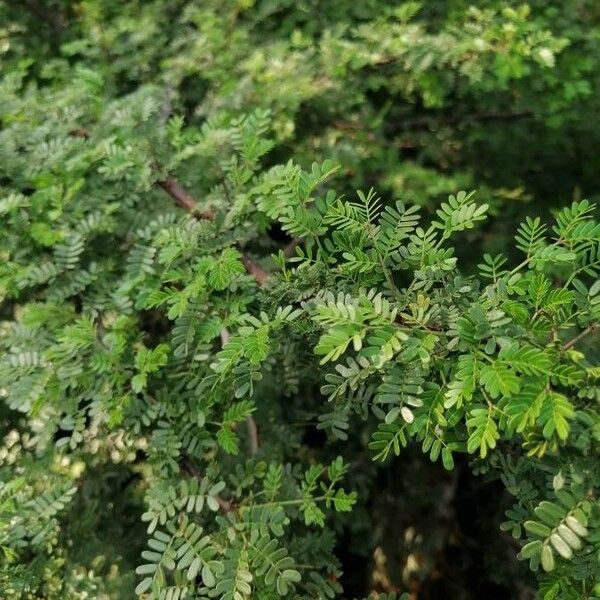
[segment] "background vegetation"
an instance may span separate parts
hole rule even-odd
[[[600,560],[598,357],[600,230],[595,220],[600,162],[600,6],[593,0],[399,2],[334,0],[0,0],[0,389],[0,552],[1,598],[223,598],[391,598],[406,592],[415,598],[599,598]]]

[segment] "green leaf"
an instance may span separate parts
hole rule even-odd
[[[555,569],[555,565],[554,557],[550,546],[547,544],[545,544],[541,551],[541,563],[544,571],[549,572]]]
[[[441,449],[442,463],[446,470],[452,470],[454,467],[454,461],[452,453],[447,446]]]
[[[138,595],[142,595],[144,593],[151,587],[152,583],[152,578],[144,578],[137,586],[135,589],[135,593]]]
[[[494,400],[500,396],[510,396],[518,392],[520,388],[520,384],[518,376],[508,367],[499,361],[486,365],[481,368],[479,381]]]
[[[217,440],[220,446],[229,454],[233,455],[238,454],[239,450],[239,441],[237,435],[232,430],[227,427],[222,427],[217,432]]]
[[[550,535],[551,529],[545,525],[541,523],[534,521],[526,521],[524,524],[524,528],[530,533],[534,535],[542,538],[546,538]]]
[[[497,426],[493,418],[491,409],[479,408],[471,410],[469,419],[467,421],[470,433],[467,445],[467,452],[472,453],[479,449],[480,458],[485,458],[489,450],[495,448],[497,440],[500,438]]]
[[[543,350],[530,346],[521,346],[514,343],[504,347],[499,354],[499,359],[505,362],[506,366],[526,375],[537,375],[549,373],[551,363],[551,359]]]
[[[539,539],[534,541],[530,542],[524,546],[521,550],[521,555],[525,558],[531,558],[540,554],[542,550],[542,543]]]
[[[335,327],[322,335],[315,349],[316,355],[324,355],[319,364],[324,364],[327,362],[337,360],[347,349],[350,343],[357,338],[362,339],[364,332],[358,324],[349,324]]]
[[[551,391],[545,395],[538,420],[543,429],[543,434],[545,438],[550,438],[556,433],[561,440],[566,440],[569,434],[570,428],[570,421],[576,415],[572,405],[566,397],[555,392]]]

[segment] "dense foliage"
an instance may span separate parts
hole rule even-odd
[[[227,600],[294,598],[520,598],[600,598],[600,354],[595,347],[600,316],[600,222],[597,208],[600,12],[595,2],[432,2],[240,0],[24,0],[18,3],[0,0],[0,431],[0,597],[5,598],[212,598]]]

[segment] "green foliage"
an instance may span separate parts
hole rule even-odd
[[[594,345],[600,325],[600,225],[596,203],[597,141],[598,10],[586,0],[560,10],[545,3],[408,3],[336,0],[328,3],[85,0],[13,3],[0,1],[0,395],[0,596],[4,598],[104,598],[327,599],[355,594],[388,599],[453,567],[441,559],[440,532],[425,536],[428,504],[447,522],[456,481],[438,495],[423,475],[429,462],[449,480],[470,470],[505,487],[513,505],[495,497],[492,515],[481,508],[482,527],[501,540],[494,514],[507,510],[501,529],[513,536],[536,578],[542,598],[593,598],[600,580],[599,355]],[[509,592],[532,585],[507,546],[498,556],[479,547]],[[361,585],[343,591],[352,570],[340,560],[353,552],[363,567]],[[383,552],[390,539],[404,553],[398,575]],[[400,501],[415,520],[396,533]],[[460,568],[450,578],[465,583],[472,571]],[[416,479],[396,468],[418,464]],[[554,163],[557,155],[569,157],[575,166]],[[401,472],[402,493],[393,483]]]

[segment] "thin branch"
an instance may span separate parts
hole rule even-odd
[[[215,498],[217,501],[221,510],[226,513],[230,512],[234,507],[235,503],[229,500],[224,499],[220,496],[216,494]]]
[[[213,220],[215,216],[214,211],[207,209],[201,210],[197,201],[187,190],[172,177],[168,177],[163,180],[157,181],[157,185],[163,189],[177,204],[200,219]],[[248,273],[252,275],[258,284],[261,286],[266,284],[271,276],[246,254],[242,254],[242,261]]]
[[[598,327],[599,323],[593,323],[587,327],[581,332],[562,346],[562,350],[567,350],[574,346],[575,344],[590,333],[594,331]]]
[[[164,179],[157,181],[156,184],[166,192],[178,205],[191,214],[200,219],[207,220],[213,220],[215,216],[214,212],[211,208],[204,209],[200,209],[200,205],[194,196],[190,193],[176,180],[173,177],[169,176]],[[261,286],[265,285],[270,279],[270,274],[261,267],[246,254],[242,254],[242,260],[247,272],[253,276],[257,283]],[[70,136],[86,139],[90,138],[90,133],[87,129],[81,128],[76,128],[69,131]],[[229,194],[225,183],[224,188],[227,195]],[[159,164],[154,167],[160,168]]]
[[[290,258],[294,255],[296,247],[302,243],[302,239],[294,238],[283,247],[283,253],[286,258]]]
[[[89,131],[87,129],[79,127],[78,127],[71,129],[68,133],[69,136],[74,137],[78,137],[84,139],[89,139],[90,135]]]
[[[214,218],[214,212],[210,209],[200,210],[199,205],[195,198],[180,184],[172,177],[167,177],[165,180],[157,181],[157,185],[163,189],[176,203],[187,211],[202,219],[211,220]]]
[[[258,431],[256,423],[252,415],[248,415],[246,419],[246,423],[248,435],[250,456],[253,457],[258,453],[259,446],[258,439]]]
[[[215,216],[214,212],[211,208],[200,209],[200,205],[194,196],[190,193],[176,180],[173,177],[169,176],[164,179],[157,181],[156,184],[166,192],[178,205],[191,214],[200,219],[207,220],[213,220]],[[260,286],[266,285],[271,276],[246,254],[242,254],[242,261],[248,273],[252,275]],[[70,136],[88,139],[90,135],[88,130],[81,128],[77,128],[68,132]],[[159,169],[159,164],[155,166]]]
[[[242,257],[242,261],[245,267],[249,274],[253,276],[257,282],[261,286],[266,284],[270,278],[270,275],[265,271],[255,262],[247,255],[243,253]]]
[[[230,338],[230,334],[227,328],[223,327],[220,331],[221,342],[223,346],[227,344]]]

